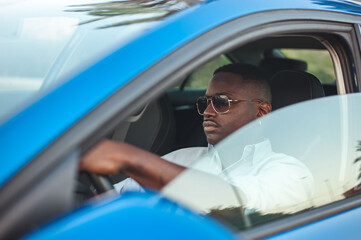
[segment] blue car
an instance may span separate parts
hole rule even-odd
[[[318,238],[339,239],[359,239],[361,235],[359,224],[361,217],[361,95],[361,2],[348,0],[259,0],[251,1],[229,0],[138,0],[111,1],[101,0],[83,0],[57,1],[30,0],[26,1],[6,1],[0,4],[0,154],[0,239],[74,239],[78,238],[179,239],[309,239]],[[269,78],[273,96],[271,113],[244,126],[214,146],[214,151],[201,156],[186,170],[160,191],[149,189],[119,193],[113,187],[129,178],[123,174],[105,176],[79,171],[78,166],[82,156],[104,139],[128,143],[161,156],[178,149],[193,147],[208,147],[202,126],[203,118],[197,112],[195,100],[204,95],[213,71],[219,67],[231,63],[245,63],[258,66]],[[292,157],[309,170],[309,191],[303,192],[303,198],[286,203],[281,200],[273,204],[252,205],[250,198],[245,197],[242,189],[233,184],[238,179],[232,175],[220,177],[194,169],[216,152],[223,154],[225,167],[232,166],[244,150],[238,147],[257,135],[270,142],[274,152]],[[266,198],[264,192],[271,190],[261,188],[252,190],[258,200]],[[260,185],[276,181],[274,177],[258,179]],[[281,196],[277,191],[272,190],[272,196]]]

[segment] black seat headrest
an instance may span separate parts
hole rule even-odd
[[[303,101],[325,96],[325,94],[322,85],[318,79],[313,75],[309,73],[300,71],[289,70],[285,70],[275,74],[270,80],[270,84],[272,93],[272,106],[274,110],[285,106]]]
[[[301,60],[285,58],[278,58],[275,57],[271,58],[267,58],[263,59],[259,64],[259,67],[264,71],[265,71],[268,76],[269,77],[273,76],[276,73],[280,71],[287,70],[293,70],[306,71],[307,69],[307,62]]]

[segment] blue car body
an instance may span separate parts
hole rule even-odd
[[[209,219],[201,217],[156,194],[152,193],[140,194],[133,193],[128,196],[123,196],[123,199],[114,199],[106,203],[94,204],[86,206],[71,214],[62,218],[45,228],[27,237],[27,239],[59,239],[82,238],[86,236],[93,238],[121,238],[142,239],[146,238],[169,239],[184,239],[188,238],[203,239],[234,239],[234,236],[227,230],[218,224]]]
[[[78,122],[91,113],[98,106],[148,69],[205,33],[235,19],[271,11],[288,10],[333,12],[361,16],[361,4],[345,0],[340,1],[328,0],[295,0],[286,2],[281,0],[270,1],[266,0],[247,1],[231,0],[212,0],[199,3],[164,19],[159,24],[132,40],[120,46],[113,52],[47,93],[24,109],[12,116],[0,125],[0,151],[2,166],[0,170],[0,187],[2,188],[17,177],[18,172],[27,167],[33,159],[40,155]],[[161,197],[155,193],[148,193],[144,195],[130,194],[121,198],[89,204],[60,218],[27,236],[28,239],[64,239],[89,237],[94,238],[132,238],[182,239],[186,238],[231,239],[235,236],[210,219],[199,216]],[[344,212],[274,236],[270,239],[297,239],[320,238],[329,235],[331,239],[348,238],[357,238],[361,233],[356,226],[361,217],[360,207]],[[340,220],[349,228],[336,228]],[[125,55],[127,64],[117,64],[123,62]],[[114,76],[123,76],[115,79]]]

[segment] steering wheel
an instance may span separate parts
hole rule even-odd
[[[85,174],[87,174],[89,178],[97,193],[100,194],[107,192],[112,192],[116,193],[114,186],[113,186],[109,177],[105,175],[102,175],[88,172]]]
[[[88,200],[92,198],[97,195],[105,193],[116,194],[116,192],[109,177],[108,176],[100,175],[84,171],[83,171],[79,173],[76,183],[75,194],[74,204],[77,205],[81,205],[83,202]]]

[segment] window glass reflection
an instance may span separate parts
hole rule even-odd
[[[302,211],[314,208],[353,196],[359,193],[361,137],[361,113],[359,109],[361,94],[346,95],[322,98],[293,105],[276,111],[249,124],[237,131],[213,148],[208,148],[208,152],[204,156],[194,163],[192,169],[184,173],[165,188],[163,193],[168,196],[203,213],[208,214],[238,229],[242,229]]]

